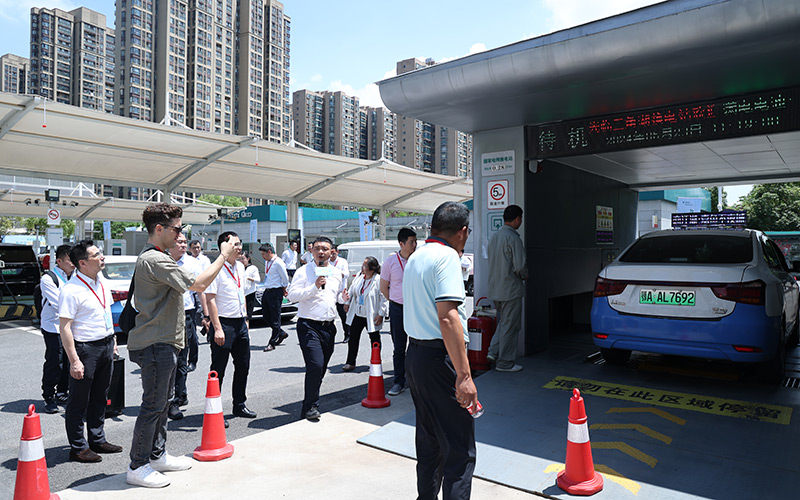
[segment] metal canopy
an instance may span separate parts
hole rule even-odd
[[[774,89],[800,86],[800,0],[671,0],[595,22],[404,74],[378,83],[384,103],[396,113],[469,132],[542,124]],[[617,180],[636,189],[660,189],[679,186],[791,181],[800,179],[800,133],[785,133],[563,158],[555,161]]]
[[[66,193],[62,188],[60,202],[55,205],[60,212],[63,219],[88,219],[109,220],[129,222],[141,222],[143,209],[151,202],[133,200],[74,195]],[[49,202],[44,201],[44,193],[24,190],[10,189],[0,189],[0,213],[5,216],[34,217],[45,217],[49,208]],[[201,205],[188,203],[173,199],[171,202],[183,208],[182,222],[186,224],[208,224],[210,216],[217,216],[216,206],[211,204]]]
[[[317,203],[383,208],[390,204],[392,209],[431,213],[443,201],[466,201],[473,197],[471,180],[426,173],[384,161],[377,162],[340,157],[259,141],[254,138],[201,132],[135,120],[52,102],[32,101],[30,96],[0,93],[0,174],[36,177],[159,189],[165,192],[180,191]],[[394,201],[407,196],[400,204]]]

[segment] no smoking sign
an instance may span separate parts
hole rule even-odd
[[[498,209],[503,209],[509,205],[509,181],[505,179],[503,180],[495,180],[487,182],[487,207],[489,210]]]

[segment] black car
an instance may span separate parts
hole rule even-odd
[[[0,314],[4,317],[21,316],[31,316],[34,291],[41,278],[41,269],[35,253],[30,245],[6,244],[0,244],[0,305],[10,307],[3,307]],[[19,306],[14,308],[9,306]]]

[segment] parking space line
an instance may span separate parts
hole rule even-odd
[[[791,407],[693,394],[632,386],[564,376],[558,376],[546,384],[542,388],[571,391],[577,387],[584,396],[593,395],[636,403],[693,411],[722,416],[786,425],[790,423],[793,409]]]
[[[609,480],[618,484],[631,492],[632,494],[637,495],[641,488],[640,484],[627,478],[613,469],[601,464],[594,464],[595,471],[602,473],[605,479]],[[551,464],[543,471],[547,474],[552,473],[558,473],[565,469],[565,464]]]
[[[663,442],[668,445],[672,443],[672,438],[640,424],[593,424],[589,426],[590,429],[607,430],[634,430],[636,431]]]
[[[658,461],[657,459],[623,442],[598,442],[595,441],[591,442],[591,449],[617,450],[630,456],[631,457],[644,463],[651,467],[655,467]]]
[[[650,407],[616,407],[608,409],[606,413],[651,413],[679,425],[686,425],[686,420],[659,409]]]

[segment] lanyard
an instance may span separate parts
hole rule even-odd
[[[436,237],[430,237],[424,241],[427,243],[437,243],[446,246],[450,246],[447,242],[440,238]]]
[[[238,271],[235,276],[234,273],[230,270],[226,264],[224,264],[225,269],[226,269],[236,283],[237,284],[237,288],[241,288],[241,283],[238,277],[238,273]]]
[[[103,297],[102,301],[95,291],[81,276],[76,274],[77,278],[85,284],[92,292],[98,300],[105,311],[106,306],[105,299],[105,295],[104,288],[102,282],[99,282],[102,291]]]
[[[400,257],[400,253],[398,251],[397,255],[396,253],[397,259],[401,268],[401,271],[405,272],[404,271],[404,266]]]
[[[331,262],[331,264],[334,266],[332,267],[336,267],[336,265],[338,261],[338,256],[336,260]]]
[[[269,266],[266,267],[265,274],[265,279],[268,274],[271,268],[274,263],[274,257],[273,259],[269,261]]]
[[[372,279],[371,277],[368,283],[366,280],[362,280],[361,294],[363,297],[365,288],[368,288],[371,284],[374,277]]]

